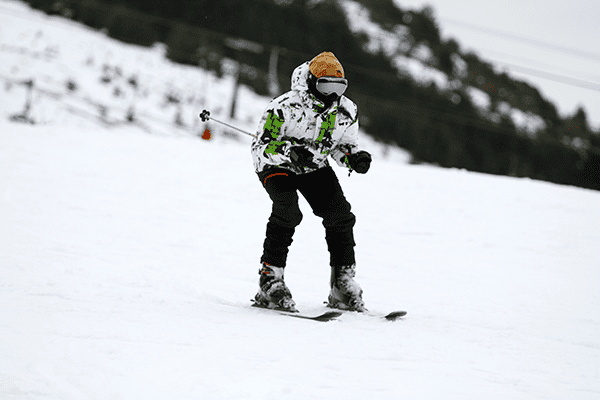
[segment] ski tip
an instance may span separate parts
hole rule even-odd
[[[314,319],[313,320],[325,322],[333,320],[343,315],[343,312],[337,311],[330,311],[315,317],[311,317],[310,319]]]
[[[344,314],[342,311],[329,311],[321,315],[324,316],[325,316],[333,318],[339,317]]]
[[[385,319],[389,321],[393,321],[399,318],[403,317],[408,313],[405,311],[394,311],[384,316]]]

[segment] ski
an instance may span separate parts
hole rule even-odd
[[[342,311],[329,311],[319,315],[313,316],[305,315],[297,311],[292,311],[284,309],[272,308],[261,306],[254,302],[252,305],[252,307],[273,311],[279,314],[291,317],[304,319],[316,321],[321,322],[328,322],[334,320],[344,314]]]
[[[379,318],[388,321],[396,321],[407,315],[407,311],[394,311],[387,314],[382,314],[367,312],[364,313],[337,309],[315,316],[306,315],[299,312],[280,308],[271,308],[259,305],[253,300],[252,307],[273,311],[279,313],[279,314],[297,318],[305,319],[322,322],[326,322],[334,320],[346,313],[356,313]]]

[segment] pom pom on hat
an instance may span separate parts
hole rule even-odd
[[[332,77],[344,78],[344,70],[341,64],[332,52],[322,52],[311,60],[309,64],[309,70],[315,77],[320,78],[325,76]]]

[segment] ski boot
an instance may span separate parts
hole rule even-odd
[[[281,311],[296,312],[295,303],[289,290],[284,281],[284,268],[276,267],[263,262],[262,267],[259,271],[260,278],[259,283],[259,290],[254,299],[255,306],[265,308],[276,309]]]
[[[355,271],[355,264],[351,264],[353,265],[332,267],[331,279],[330,282],[331,289],[326,306],[343,310],[363,312],[367,311],[362,296],[363,291],[356,281],[354,281]]]

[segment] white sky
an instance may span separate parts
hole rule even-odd
[[[473,50],[482,58],[504,68],[510,75],[526,81],[539,89],[544,96],[556,104],[561,115],[573,113],[579,103],[584,106],[593,127],[600,128],[600,22],[600,0],[549,1],[539,0],[505,0],[501,1],[461,0],[394,0],[401,8],[419,9],[428,4],[433,7],[443,38],[455,38],[464,50]],[[595,84],[596,91],[517,72],[518,67],[533,69]],[[563,48],[593,53],[597,56],[582,57],[563,51],[549,49],[534,43],[525,43],[514,38],[490,33],[485,30],[502,32],[528,40],[547,43]]]

